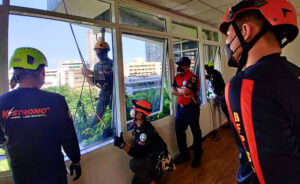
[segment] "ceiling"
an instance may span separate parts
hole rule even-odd
[[[199,21],[204,22],[214,27],[218,27],[219,24],[225,12],[229,6],[237,1],[238,0],[135,0],[137,1],[145,3],[165,10],[191,18]],[[290,2],[295,6],[298,16],[300,16],[300,0],[287,0]]]

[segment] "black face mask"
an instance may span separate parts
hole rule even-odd
[[[234,58],[233,56],[234,54],[242,45],[238,46],[235,50],[236,51],[232,51],[230,48],[231,43],[234,41],[237,36],[236,34],[234,38],[233,38],[229,44],[226,44],[224,50],[225,50],[225,54],[227,62],[229,67],[238,67],[238,63]]]
[[[177,72],[184,72],[183,68],[180,66],[177,67]]]

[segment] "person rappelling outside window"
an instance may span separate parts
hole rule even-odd
[[[83,66],[82,71],[82,73],[86,78],[89,84],[97,86],[100,90],[98,102],[95,115],[90,124],[90,127],[92,127],[101,121],[102,124],[102,118],[108,105],[111,107],[112,102],[113,86],[113,60],[111,60],[108,56],[108,52],[110,51],[110,47],[108,43],[104,41],[98,41],[95,45],[94,49],[99,59],[99,62],[95,64],[94,69],[93,71],[92,71],[85,67],[87,66]],[[112,130],[111,127],[106,127],[103,132],[103,137],[108,137],[112,134]]]

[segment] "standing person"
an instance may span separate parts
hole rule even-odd
[[[148,101],[144,100],[140,100],[136,101],[133,101],[133,108],[135,112],[133,116],[135,117],[133,124],[134,145],[131,148],[123,139],[122,132],[119,138],[117,135],[114,139],[114,145],[122,149],[134,158],[130,162],[130,168],[135,174],[131,184],[156,184],[155,178],[157,173],[156,168],[158,161],[159,156],[161,153],[168,154],[167,146],[163,140],[156,131],[152,124],[148,121],[146,117],[150,115],[152,111],[152,105]]]
[[[209,62],[205,64],[205,69],[207,73],[206,78],[207,79],[211,82],[213,90],[213,91],[216,95],[216,104],[221,107],[221,108],[227,119],[227,123],[222,127],[230,127],[229,121],[230,123],[229,115],[225,100],[225,83],[221,73],[218,70],[214,69],[214,64],[211,62]]]
[[[178,65],[177,71],[180,72],[175,76],[174,81],[172,88],[172,94],[177,96],[177,107],[175,121],[175,128],[178,146],[180,154],[178,158],[174,160],[176,165],[190,160],[189,152],[188,152],[186,140],[186,134],[185,132],[189,124],[193,135],[193,151],[194,157],[192,163],[192,168],[197,168],[200,164],[202,152],[202,135],[199,123],[200,109],[200,100],[197,94],[199,90],[200,85],[199,78],[195,75],[189,70],[191,63],[190,59],[187,57],[183,57],[175,63]]]
[[[6,148],[9,156],[13,179],[16,184],[67,184],[67,175],[62,148],[71,161],[70,170],[72,175],[75,169],[76,174],[73,180],[77,180],[81,176],[80,157],[80,152],[77,138],[68,106],[64,97],[58,94],[40,90],[44,83],[45,75],[45,67],[47,63],[45,56],[37,49],[25,47],[16,49],[10,61],[10,66],[14,71],[10,84],[12,89],[19,83],[19,88],[11,91],[0,96],[0,109],[1,113],[0,120],[0,144]]]
[[[220,26],[220,31],[227,36],[226,43],[226,53],[229,66],[238,66],[238,72],[225,87],[225,96],[231,120],[233,124],[236,142],[240,152],[240,166],[238,170],[237,183],[242,184],[281,184],[285,183],[290,184],[295,184],[300,183],[300,98],[300,68],[291,63],[284,57],[280,56],[282,47],[294,40],[298,34],[297,17],[294,7],[286,0],[241,0],[231,7],[226,13]]]
[[[99,118],[102,118],[108,105],[112,106],[111,105],[112,101],[113,87],[113,62],[108,56],[108,52],[110,51],[110,47],[108,43],[104,41],[98,41],[95,45],[94,49],[99,59],[99,62],[95,64],[93,72],[85,67],[85,65],[82,69],[82,73],[86,78],[89,84],[94,85],[96,85],[100,90],[98,102],[96,109],[96,113],[90,125],[90,127],[92,127],[100,121]],[[104,136],[109,137],[112,133],[111,127],[109,127],[102,133],[104,134],[109,134]],[[98,115],[99,117],[96,116]]]

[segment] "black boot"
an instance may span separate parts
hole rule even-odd
[[[190,158],[188,154],[180,154],[174,161],[175,165],[177,165],[181,164],[190,160]]]
[[[201,160],[201,156],[196,156],[198,157],[194,157],[194,158],[191,165],[192,168],[198,168],[200,166]]]

